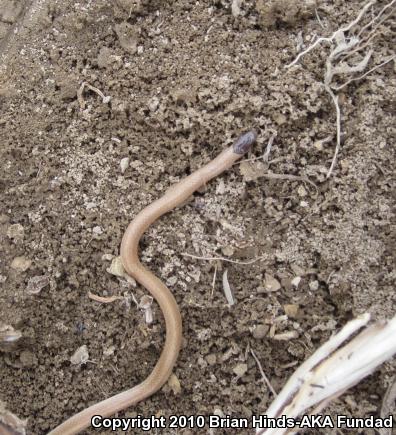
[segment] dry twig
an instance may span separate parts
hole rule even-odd
[[[266,416],[272,418],[283,415],[287,418],[295,418],[309,409],[313,409],[312,414],[319,412],[332,400],[340,396],[345,391],[373,372],[377,367],[390,358],[396,353],[396,316],[388,321],[379,321],[369,326],[370,315],[367,313],[347,323],[340,331],[325,343],[306,361],[296,370],[267,411]],[[273,428],[257,428],[256,434],[275,435],[282,435],[289,429]],[[358,333],[352,340],[350,337]]]

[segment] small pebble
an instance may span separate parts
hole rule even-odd
[[[9,220],[9,216],[5,214],[0,214],[0,224],[4,224],[8,222]]]
[[[246,363],[241,363],[239,364],[233,368],[233,372],[239,377],[242,377],[247,371],[248,367]]]
[[[71,357],[70,360],[73,365],[77,365],[84,364],[88,361],[89,357],[88,349],[86,345],[82,345],[84,346],[79,347]]]
[[[309,287],[311,291],[317,291],[319,287],[319,283],[316,279],[315,281],[313,281],[309,283]]]
[[[32,262],[32,261],[23,256],[19,256],[21,257],[15,257],[11,263],[11,268],[17,271],[21,272],[25,272],[31,266]]]
[[[107,272],[113,275],[120,277],[124,277],[125,273],[126,273],[121,261],[121,257],[119,256],[114,258],[113,258],[112,262],[109,268],[106,269]]]
[[[281,285],[277,279],[270,275],[266,273],[265,276],[265,280],[264,285],[265,289],[269,292],[273,292],[278,291],[281,287]]]
[[[229,256],[228,257],[233,255],[234,253],[234,248],[231,246],[224,246],[226,247],[222,247],[222,252],[225,256]]]
[[[169,378],[167,383],[169,387],[170,387],[174,394],[175,395],[179,395],[181,392],[181,385],[179,380],[175,374],[173,373],[172,373]]]
[[[291,281],[292,285],[296,288],[298,287],[301,281],[301,277],[298,276],[296,277]]]
[[[28,284],[26,289],[27,293],[32,294],[36,294],[40,293],[41,290],[49,284],[49,280],[48,276],[44,275],[42,276],[36,276],[29,279]]]
[[[206,356],[205,357],[206,362],[211,366],[215,365],[217,361],[217,357],[216,354],[212,353],[213,354],[210,354]]]
[[[130,159],[128,158],[130,157],[126,157],[122,159],[121,159],[120,163],[121,173],[124,174],[126,170],[129,166]]]
[[[300,185],[297,190],[298,195],[301,197],[303,197],[307,196],[307,192],[303,185]]]
[[[92,233],[96,235],[101,235],[103,232],[102,228],[100,226],[96,226],[92,228]]]
[[[255,326],[252,331],[252,334],[255,339],[260,339],[264,338],[267,334],[269,330],[269,326],[268,325],[260,324],[256,326]]]
[[[299,306],[295,304],[288,304],[284,305],[284,310],[287,316],[291,318],[295,318],[297,315],[299,310]]]

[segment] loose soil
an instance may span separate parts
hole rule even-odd
[[[316,34],[327,36],[356,17],[362,5],[360,1],[321,1],[316,12],[312,2],[246,0],[242,4],[220,0],[137,0],[99,1],[0,0],[0,197],[0,323],[22,331],[22,339],[0,350],[0,399],[19,417],[28,419],[27,433],[43,434],[83,408],[139,383],[147,376],[162,350],[164,335],[163,318],[154,302],[154,323],[149,326],[133,301],[147,294],[143,288],[106,271],[119,252],[121,236],[135,214],[160,195],[172,184],[210,160],[244,131],[255,127],[260,136],[249,158],[262,156],[271,136],[275,136],[269,159],[240,163],[207,185],[185,205],[164,216],[150,228],[141,241],[141,260],[171,288],[183,312],[184,342],[171,382],[145,401],[118,414],[124,416],[220,414],[245,417],[264,412],[273,399],[249,350],[254,350],[275,390],[279,391],[296,367],[351,318],[369,310],[375,319],[390,318],[395,313],[394,270],[394,155],[395,65],[391,62],[362,80],[350,84],[341,95],[343,144],[333,175],[325,179],[335,148],[335,109],[322,84],[328,43],[317,47],[292,69],[283,68],[296,57],[298,43],[308,46]],[[378,416],[383,396],[396,367],[392,360],[326,408],[331,415]],[[386,60],[396,42],[386,32],[376,40],[376,56]],[[226,269],[237,302],[230,308],[223,293],[222,276]],[[72,364],[72,354],[86,344],[90,360],[84,364]],[[106,305],[87,297],[89,291],[100,296],[122,295],[126,298]],[[202,257],[224,257],[237,263],[190,258],[183,252]],[[208,433],[208,429],[168,430],[156,433]],[[78,91],[84,81],[103,92],[104,98],[85,85],[78,99]],[[46,276],[49,284],[33,294],[41,276]],[[268,177],[269,173],[295,175],[296,179]],[[128,168],[119,164],[129,157]]]

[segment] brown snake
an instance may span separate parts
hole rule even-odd
[[[248,151],[257,138],[255,131],[249,131],[239,137],[233,145],[223,151],[214,159],[188,176],[169,188],[163,196],[143,209],[128,226],[124,234],[121,244],[121,260],[126,271],[138,282],[147,289],[158,303],[165,319],[166,329],[166,337],[164,347],[159,359],[153,370],[145,380],[136,386],[89,407],[73,416],[51,431],[48,435],[67,435],[76,434],[90,425],[91,419],[94,415],[107,417],[141,401],[150,396],[162,387],[169,377],[174,366],[180,350],[182,335],[182,324],[180,312],[176,301],[169,289],[152,273],[141,264],[138,257],[138,247],[140,238],[147,228],[161,216],[186,201],[194,192],[227,169],[244,154]]]

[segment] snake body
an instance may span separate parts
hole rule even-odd
[[[138,257],[138,247],[140,238],[147,228],[161,216],[186,201],[199,188],[226,170],[246,152],[255,141],[257,136],[254,131],[249,131],[238,138],[234,144],[220,153],[217,157],[182,180],[169,188],[163,196],[146,207],[136,216],[126,229],[121,244],[121,257],[122,263],[127,273],[148,290],[159,305],[164,316],[166,328],[166,337],[163,350],[157,363],[148,377],[142,382],[136,386],[89,407],[73,416],[51,431],[48,435],[70,435],[78,433],[90,425],[91,419],[94,415],[107,417],[141,401],[150,396],[162,387],[169,377],[174,366],[180,350],[182,337],[182,324],[181,315],[176,300],[168,288],[150,271],[141,264]]]

